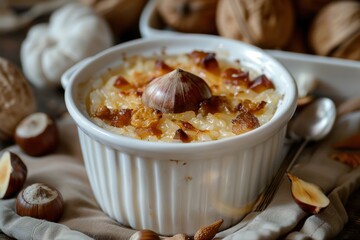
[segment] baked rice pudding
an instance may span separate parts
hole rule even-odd
[[[87,91],[86,104],[87,112],[96,124],[105,129],[118,134],[148,141],[181,142],[198,142],[215,140],[235,136],[256,129],[270,120],[273,116],[282,97],[277,91],[270,78],[264,75],[243,67],[240,61],[230,61],[217,57],[215,53],[196,50],[189,53],[174,55],[163,55],[149,57],[139,56],[124,57],[123,62],[119,67],[110,69],[99,77],[91,81]]]

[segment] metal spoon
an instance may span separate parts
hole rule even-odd
[[[297,160],[298,156],[306,145],[311,141],[317,141],[321,140],[327,136],[330,132],[335,122],[336,116],[336,107],[334,103],[331,99],[327,98],[319,98],[300,112],[296,117],[291,120],[289,124],[288,129],[289,136],[294,139],[299,141],[300,145],[288,167],[287,172],[291,169]],[[295,144],[295,147],[299,146]]]
[[[285,173],[286,172],[290,171],[296,162],[301,152],[310,141],[319,141],[329,134],[334,124],[336,117],[336,108],[334,102],[328,98],[319,98],[309,105],[293,118],[289,124],[288,129],[289,136],[296,141],[290,148],[283,162],[275,176],[265,190],[262,196],[253,209],[253,211],[263,211],[271,201],[277,190]]]

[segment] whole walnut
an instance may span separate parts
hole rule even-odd
[[[354,1],[341,1],[337,2],[333,2],[325,6],[316,16],[310,27],[309,36],[309,42],[316,54],[327,56],[331,56],[356,60],[360,60],[360,2]]]
[[[35,111],[35,99],[32,91],[30,86],[22,73],[18,67],[7,60],[0,57],[0,87],[1,91],[0,98],[0,141],[4,140],[8,140],[12,139],[16,127],[19,122],[25,117],[31,113]]]
[[[144,6],[147,2],[147,0],[94,0],[78,0],[82,3],[92,8],[101,16],[107,21],[115,35],[121,35],[132,28],[137,26],[139,18]]]
[[[256,45],[263,48],[281,48],[287,43],[291,36],[294,26],[294,14],[293,5],[291,0],[284,0],[280,1],[276,0],[221,0],[219,3],[216,18],[217,28],[220,35],[231,38],[236,39]]]
[[[157,6],[158,11],[161,17],[166,24],[167,25],[175,30],[183,32],[194,33],[204,33],[211,34],[216,33],[216,26],[215,19],[216,11],[218,0],[160,0]]]

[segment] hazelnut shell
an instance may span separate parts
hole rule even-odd
[[[61,217],[63,213],[64,209],[64,205],[62,196],[59,191],[44,184],[40,183],[36,183],[27,187],[20,192],[17,197],[16,202],[16,211],[18,215],[22,216],[26,216],[49,221],[53,222],[57,222]]]
[[[0,159],[0,199],[5,199],[15,197],[22,188],[26,180],[27,174],[27,168],[19,156],[14,153],[6,151],[2,155]]]
[[[291,183],[291,191],[293,199],[302,210],[308,213],[314,214],[318,214],[318,213],[329,205],[330,201],[327,197],[318,186],[312,183],[307,182],[289,173],[287,175]]]
[[[50,118],[47,114],[43,113],[35,113],[30,115],[24,119],[20,122],[16,129],[15,136],[15,141],[24,152],[31,156],[41,156],[53,152],[57,147],[59,143],[59,136],[57,126],[54,120]],[[34,131],[35,128],[39,130]]]

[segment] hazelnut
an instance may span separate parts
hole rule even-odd
[[[30,115],[21,121],[17,127],[15,133],[15,140],[22,150],[29,155],[34,156],[41,156],[53,152],[56,148],[59,142],[58,130],[56,124],[47,114],[38,112]]]
[[[27,168],[19,156],[11,152],[7,151],[2,154],[0,161],[0,199],[4,199],[14,197],[22,188],[26,180],[27,174]]]
[[[40,183],[36,183],[27,187],[21,191],[18,195],[16,202],[16,211],[18,215],[23,216],[27,216],[35,218],[42,219],[49,221],[56,222],[60,219],[63,213],[64,209],[64,205],[62,196],[59,191],[44,184]]]
[[[30,114],[35,111],[35,99],[32,91],[30,86],[19,68],[15,65],[5,59],[0,57],[0,87],[1,91],[0,98],[0,123],[0,140],[12,140],[17,124],[26,116]]]
[[[164,113],[179,113],[192,110],[197,110],[202,101],[212,97],[211,90],[205,81],[201,78],[191,73],[178,68],[151,81],[146,87],[142,96],[142,101],[144,105]]]
[[[151,230],[145,229],[143,230],[137,231],[137,232],[133,234],[130,238],[130,240],[160,240],[160,239],[159,235],[155,232]]]
[[[329,205],[330,201],[327,197],[317,185],[307,182],[289,173],[287,175],[291,183],[291,190],[292,196],[295,201],[301,209],[302,209],[306,212],[314,214],[318,214],[321,210],[325,208]]]

